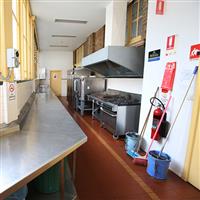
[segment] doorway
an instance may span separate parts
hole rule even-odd
[[[62,75],[62,71],[60,70],[53,70],[51,71],[50,72],[50,86],[53,91],[54,92],[56,96],[61,96],[61,85],[62,87],[61,83]]]

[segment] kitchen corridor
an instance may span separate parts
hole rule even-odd
[[[185,182],[173,173],[170,171],[168,180],[164,181],[160,181],[150,177],[146,172],[146,168],[141,166],[134,165],[131,158],[126,155],[124,148],[124,143],[123,139],[118,140],[114,140],[107,130],[101,128],[99,122],[95,120],[92,120],[91,115],[86,115],[82,116],[73,110],[70,109],[66,100],[66,97],[59,97],[59,99],[81,128],[88,137],[88,142],[79,149],[77,151],[77,156],[75,185],[77,190],[79,200],[146,200],[150,199],[157,200],[159,199],[164,200],[196,200],[200,199],[200,191],[188,183]]]

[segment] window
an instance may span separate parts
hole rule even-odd
[[[35,67],[33,59],[34,59],[34,40],[33,36],[34,34],[33,17],[31,14],[30,6],[29,1],[21,0],[20,3],[20,14],[21,12],[20,19],[20,32],[21,30],[20,40],[21,46],[20,44],[21,64],[21,79],[24,80],[29,80],[35,78]]]
[[[6,64],[6,49],[12,47],[19,50],[20,60],[20,67],[14,69],[15,79],[20,80],[29,80],[35,78],[35,71],[36,66],[33,61],[34,57],[34,40],[33,36],[35,30],[33,24],[33,16],[31,15],[30,2],[27,0],[8,0],[4,1],[0,0],[0,70],[4,77],[8,75],[8,70]],[[12,75],[12,79],[14,78]]]
[[[18,51],[19,49],[19,5],[18,0],[12,0],[12,34],[13,44],[13,48],[17,49]],[[14,68],[14,72],[15,80],[20,80],[20,65],[18,68]]]
[[[146,25],[147,7],[147,1],[143,0],[134,0],[130,3],[129,3],[127,11],[127,45],[134,45],[138,46],[143,44],[144,42],[146,31]]]
[[[12,8],[11,1],[0,1],[0,70],[3,76],[3,77],[7,77],[8,73],[8,70],[6,64],[6,50],[7,48],[12,46],[12,38],[10,38],[11,33],[12,29],[11,20],[12,22],[11,16],[11,12]]]

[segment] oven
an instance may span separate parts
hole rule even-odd
[[[115,100],[111,99],[109,95],[109,101],[107,95],[105,99],[105,95],[93,94],[94,95],[89,95],[89,98],[92,99],[92,118],[97,120],[100,121],[101,127],[103,127],[110,131],[115,139],[119,139],[119,136],[125,135],[126,132],[131,131],[138,132],[139,120],[140,113],[141,95],[138,95],[137,98],[139,101],[131,101],[124,103],[123,101],[122,105],[118,105],[110,102],[118,102],[118,104],[120,104],[121,99],[122,100],[124,101],[124,97],[123,99],[122,96],[118,96],[114,95],[112,96],[116,99]],[[108,101],[104,100],[107,99]]]

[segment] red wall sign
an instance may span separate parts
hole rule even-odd
[[[157,0],[156,5],[156,14],[159,15],[163,15],[164,13],[164,0]]]
[[[190,49],[190,59],[196,59],[200,58],[200,44],[195,44],[197,45],[192,45]]]
[[[164,74],[162,83],[161,88],[162,88],[162,92],[166,92],[165,93],[169,91],[170,89],[170,92],[173,88],[173,85],[175,76],[176,68],[176,62],[168,62],[166,65],[165,71]]]
[[[9,86],[9,90],[11,93],[14,92],[15,88],[14,84],[10,84]]]
[[[167,37],[166,52],[166,56],[171,55],[176,53],[176,42],[177,38],[176,40],[176,35],[172,35]]]
[[[9,98],[10,102],[11,100],[15,100],[15,99],[16,93],[15,95],[16,91],[15,93],[16,87],[14,83],[9,83],[8,90]]]
[[[175,37],[177,36],[173,35],[171,37],[170,35],[167,39],[167,45],[166,50],[171,50],[175,48]]]

